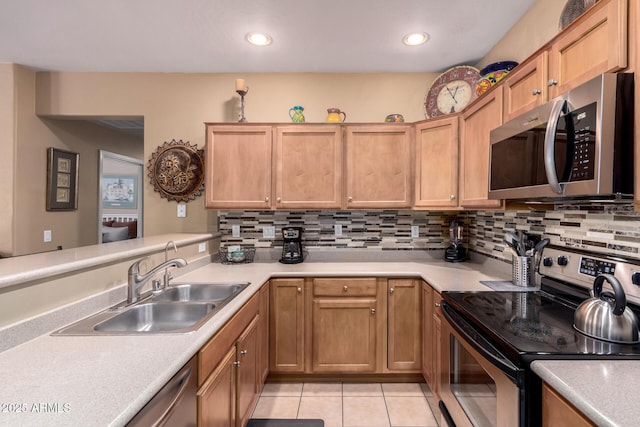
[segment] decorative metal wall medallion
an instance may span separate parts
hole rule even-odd
[[[201,195],[204,189],[204,150],[198,150],[197,145],[191,146],[189,142],[171,140],[158,147],[149,160],[147,168],[150,181],[154,188],[162,197],[179,202],[187,202]]]

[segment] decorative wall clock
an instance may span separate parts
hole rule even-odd
[[[151,157],[148,163],[148,175],[155,191],[159,192],[162,197],[179,202],[187,202],[201,195],[204,189],[204,150],[198,150],[197,145],[191,146],[189,142],[171,140],[158,147]]]
[[[470,102],[476,98],[475,87],[481,76],[477,68],[470,66],[457,66],[447,70],[438,76],[432,84],[425,97],[425,113],[427,118],[435,117],[458,112],[465,108]]]

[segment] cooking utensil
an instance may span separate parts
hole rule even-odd
[[[506,244],[515,251],[517,256],[521,255],[518,252],[518,239],[514,233],[507,231],[505,233],[505,237],[504,239]]]
[[[626,296],[623,288],[619,281],[611,274],[599,274],[593,282],[593,297],[582,302],[575,311],[574,318],[574,328],[585,335],[602,340],[619,343],[635,343],[640,342],[637,318],[631,309],[626,309]],[[611,286],[614,293],[601,291],[606,280]]]

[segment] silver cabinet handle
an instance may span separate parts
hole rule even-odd
[[[244,356],[247,355],[247,350],[241,350],[240,353],[240,355]]]
[[[265,202],[267,202],[268,204],[269,200],[269,197],[267,197],[269,196],[265,197]]]
[[[457,197],[453,194],[451,194],[450,197],[451,200],[453,200]]]
[[[371,314],[374,315],[375,315],[376,311],[376,309],[374,308],[371,309]]]
[[[281,202],[281,197],[277,197],[276,201],[279,203]]]
[[[241,363],[239,362],[241,361],[234,361],[233,364],[238,367],[239,367]]]
[[[353,197],[349,196],[348,198],[348,202],[352,202],[353,201]]]
[[[558,81],[554,79],[549,79],[548,84],[549,87],[554,86],[558,84]]]
[[[392,288],[391,287],[389,291],[391,295],[392,294],[393,294],[395,290],[393,287]]]
[[[348,292],[348,287],[346,284],[343,288],[344,293],[345,292]]]
[[[435,303],[435,305],[434,303],[435,307],[439,308],[440,306],[441,308],[441,304],[439,303]]]
[[[298,293],[301,293],[302,292],[302,288],[300,287],[298,287],[297,290]]]
[[[539,95],[543,92],[541,90],[536,88],[532,91],[532,95],[537,96],[535,95]]]

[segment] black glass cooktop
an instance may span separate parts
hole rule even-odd
[[[455,310],[509,354],[512,359],[521,358],[543,358],[547,356],[568,356],[583,357],[592,356],[618,358],[640,358],[640,344],[615,344],[587,337],[573,328],[573,319],[575,307],[552,298],[541,292],[490,292],[443,292],[443,299]]]

